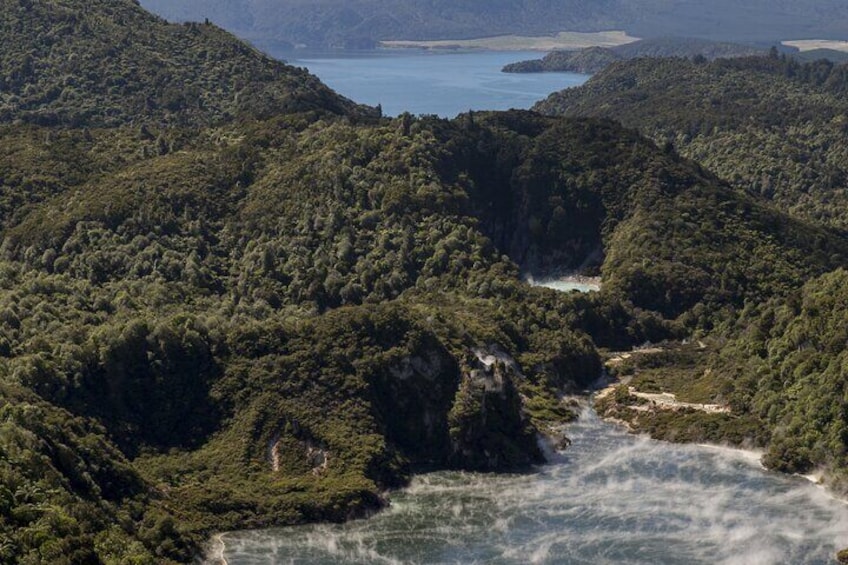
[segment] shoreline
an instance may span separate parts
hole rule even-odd
[[[775,473],[789,477],[797,477],[811,484],[825,493],[827,497],[848,506],[848,499],[841,496],[829,487],[827,483],[827,474],[823,469],[817,469],[808,473],[786,473],[770,469],[763,464],[762,459],[766,452],[759,449],[748,449],[731,445],[725,445],[718,443],[696,442],[682,442],[682,445],[690,445],[723,453],[724,455],[738,457],[756,465],[764,472]],[[605,422],[622,428],[631,434],[638,435],[645,434],[654,441],[667,441],[656,437],[633,426],[629,421],[612,416],[606,416],[596,411],[598,418]],[[619,385],[627,385],[629,378],[608,384],[592,393],[590,401],[593,407],[597,400],[602,400],[614,392]],[[653,409],[664,410],[674,410],[674,407],[663,407],[659,404],[653,404]],[[698,410],[697,406],[687,403],[681,403],[689,407]],[[648,394],[636,391],[635,396]],[[634,396],[634,389],[629,387],[630,394]],[[701,405],[710,408],[719,405]],[[700,411],[714,412],[710,409]]]

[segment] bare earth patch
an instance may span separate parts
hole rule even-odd
[[[611,352],[608,358],[605,362],[605,366],[610,367],[614,367],[635,356],[656,354],[664,352],[664,348],[654,347],[646,347],[624,352]]]
[[[671,393],[646,393],[640,392],[632,387],[628,388],[630,395],[649,401],[653,408],[674,410],[681,409],[692,409],[709,413],[730,413],[730,407],[717,404],[689,403],[677,400],[675,395]],[[633,409],[650,409],[646,406],[634,406]]]

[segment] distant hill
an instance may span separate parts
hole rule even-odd
[[[692,58],[700,56],[710,60],[718,58],[728,58],[745,56],[764,55],[767,50],[762,48],[754,47],[749,44],[724,42],[688,37],[660,37],[658,38],[645,39],[613,48],[618,55],[625,59],[630,59],[642,57],[675,57]]]
[[[615,13],[619,0],[603,0],[589,4],[575,0],[523,0],[515,3],[505,0],[452,2],[445,0],[424,3],[406,0],[349,0],[256,0],[236,2],[221,0],[151,0],[143,3],[146,8],[174,20],[202,20],[206,17],[260,46],[276,41],[313,47],[356,48],[373,48],[379,40],[402,39],[414,40],[435,39],[457,39],[505,34],[518,31],[537,34],[587,27],[587,32],[614,29],[618,20],[610,15]]]
[[[798,2],[756,0],[745,2],[722,0],[706,3],[693,0],[603,0],[589,3],[576,0],[523,0],[519,2],[481,0],[416,2],[411,0],[237,0],[142,0],[145,7],[171,20],[202,21],[207,18],[264,48],[276,48],[302,44],[312,47],[371,48],[382,40],[464,39],[515,33],[537,35],[567,31],[597,31],[623,29],[638,37],[649,38],[667,36],[692,37],[749,43],[808,37],[848,39],[848,8],[839,0],[810,0]]]
[[[575,51],[554,51],[546,55],[541,59],[526,60],[508,64],[502,68],[502,72],[511,73],[567,72],[587,74],[594,74],[609,65],[623,59],[613,49],[598,47],[592,47]]]
[[[547,72],[571,72],[587,74],[595,74],[610,64],[618,61],[641,57],[683,57],[687,58],[702,57],[710,60],[721,57],[738,57],[765,54],[765,50],[739,44],[688,38],[657,38],[642,40],[612,48],[593,47],[576,51],[555,51],[538,60],[521,61],[507,65],[503,68],[503,72],[520,73]]]

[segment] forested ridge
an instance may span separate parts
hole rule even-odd
[[[680,59],[641,59],[613,65],[580,88],[555,93],[535,107],[543,113],[576,116],[604,116],[637,129],[660,144],[668,143],[683,155],[696,160],[740,189],[765,197],[792,214],[841,229],[846,227],[847,148],[844,142],[847,105],[845,95],[848,90],[848,67],[824,60],[803,64],[789,58],[774,56],[720,60],[711,62]]]
[[[601,373],[601,351],[719,331],[797,301],[801,282],[818,277],[828,285],[848,257],[848,244],[838,231],[784,211],[609,119],[545,117],[531,112],[469,113],[452,120],[404,115],[390,120],[334,94],[305,72],[268,59],[211,25],[172,25],[144,13],[134,2],[7,1],[0,15],[2,37],[0,160],[0,561],[33,563],[190,562],[213,531],[360,517],[385,505],[384,489],[401,486],[419,469],[519,470],[545,460],[538,438],[554,446],[563,441],[560,425],[577,416],[564,394],[584,391]],[[580,267],[602,274],[605,290],[586,296],[527,286],[525,275],[543,276]],[[791,401],[779,405],[756,388],[757,426],[796,414]],[[821,446],[813,435],[797,463],[817,462],[842,440],[836,428]],[[25,38],[56,36],[70,25],[91,33],[66,33],[53,49],[39,49]],[[164,85],[185,83],[201,93],[170,104]],[[766,351],[786,324],[780,316],[757,339]],[[39,94],[57,83],[72,91],[55,97]],[[65,68],[71,52],[86,64],[81,68]],[[149,94],[142,108],[132,93]],[[113,91],[115,76],[128,81]]]
[[[140,121],[175,122],[180,126],[207,125],[238,115],[270,115],[278,112],[318,109],[340,113],[355,106],[334,93],[309,74],[270,59],[216,26],[199,24],[171,25],[142,10],[127,10],[122,2],[116,4],[98,0],[81,5],[74,1],[26,2],[3,0],[0,21],[4,45],[8,46],[0,56],[3,71],[0,81],[0,122],[23,120],[32,123],[77,127],[108,126]]]

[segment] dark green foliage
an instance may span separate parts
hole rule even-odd
[[[567,72],[587,74],[594,74],[614,62],[623,60],[612,48],[591,47],[575,51],[553,51],[541,59],[527,60],[509,64],[503,67],[502,71],[509,73]]]
[[[217,528],[256,527],[318,519],[342,520],[380,506],[380,489],[404,483],[411,469],[425,466],[507,470],[541,460],[534,434],[574,415],[556,399],[560,391],[578,391],[595,379],[600,369],[593,344],[580,327],[600,342],[626,345],[669,336],[667,324],[612,297],[566,296],[520,283],[518,267],[499,252],[500,246],[541,269],[577,264],[604,243],[630,213],[632,194],[614,189],[643,177],[636,163],[669,159],[650,144],[608,122],[566,122],[517,113],[479,116],[477,125],[433,119],[386,122],[369,127],[306,116],[287,116],[253,124],[234,124],[188,140],[173,154],[100,155],[95,148],[149,143],[129,129],[94,130],[72,139],[82,157],[102,164],[82,172],[7,220],[3,295],[8,375],[50,401],[98,421],[151,484],[162,485],[177,524],[191,536]],[[137,523],[137,537],[151,548],[178,539],[165,521]],[[515,201],[527,201],[508,239],[497,240]],[[22,147],[50,147],[28,126],[20,138]],[[501,356],[503,365],[483,369],[475,351]],[[551,230],[559,236],[550,240],[530,230],[534,215]],[[551,198],[561,203],[562,217],[548,216]]]
[[[593,343],[621,348],[678,335],[681,329],[647,308],[697,326],[711,324],[717,308],[765,295],[784,294],[796,278],[822,272],[845,254],[840,240],[735,193],[695,166],[608,121],[554,119],[518,112],[460,117],[457,121],[402,118],[365,126],[305,113],[249,123],[235,122],[188,137],[179,129],[162,130],[176,145],[173,152],[139,151],[155,142],[131,127],[53,133],[51,127],[9,127],[5,134],[25,160],[9,159],[8,201],[26,203],[5,219],[2,309],[4,366],[10,379],[80,416],[96,418],[149,484],[159,485],[172,511],[127,526],[146,548],[196,541],[209,530],[348,518],[381,506],[379,489],[404,483],[411,470],[428,466],[507,470],[541,460],[534,435],[574,415],[556,396],[588,387],[601,370]],[[570,296],[522,284],[518,265],[538,275],[588,262],[603,271],[609,291],[596,296]],[[73,164],[50,157],[75,174],[52,178],[44,191],[27,194],[25,178],[58,139],[73,148]],[[489,354],[499,360],[490,367],[480,365]]]
[[[450,443],[453,452],[451,458],[454,464],[464,468],[484,470],[494,468],[518,468],[545,461],[540,451],[534,444],[536,431],[522,413],[520,398],[508,365],[496,359],[492,365],[472,370],[464,375],[448,417]]]
[[[774,432],[765,461],[771,467],[792,472],[806,472],[815,467],[824,467],[837,472],[835,479],[845,488],[843,470],[848,462],[848,413],[845,409],[848,388],[848,363],[845,319],[848,314],[848,274],[840,269],[810,282],[787,299],[746,311],[736,323],[739,336],[722,355],[722,360],[732,371],[744,367],[743,377],[735,382],[734,396],[739,399],[745,408],[763,420]]]
[[[741,313],[716,330],[708,348],[689,351],[677,349],[673,354],[636,357],[616,367],[618,374],[633,376],[629,384],[641,392],[672,392],[685,401],[723,404],[731,410],[731,414],[703,414],[692,411],[685,419],[665,410],[636,415],[626,413],[627,398],[611,398],[598,407],[607,414],[627,420],[639,430],[660,438],[678,441],[725,441],[758,445],[767,449],[763,461],[766,466],[783,472],[806,473],[816,470],[825,470],[828,485],[840,492],[845,492],[848,445],[848,413],[845,409],[848,387],[847,335],[845,324],[848,306],[848,273],[842,268],[812,280],[789,295],[762,303],[750,302]]]
[[[108,441],[102,428],[47,404],[33,395],[16,387],[3,384],[0,388],[0,542],[0,560],[11,563],[86,563],[112,560],[136,563],[157,563],[188,560],[191,554],[178,531],[173,530],[159,540],[149,537],[157,528],[141,525],[161,511],[160,503],[122,454]]]
[[[707,328],[718,320],[713,335],[722,347],[704,354],[694,368],[680,358],[661,359],[656,367],[636,371],[633,383],[639,390],[673,392],[727,405],[733,416],[710,416],[717,420],[748,422],[726,425],[714,422],[707,438],[739,441],[738,427],[767,449],[764,464],[786,472],[807,472],[815,468],[826,469],[831,486],[844,491],[848,431],[845,407],[845,309],[844,234],[814,226],[818,223],[844,229],[848,220],[844,206],[846,149],[844,130],[846,69],[824,60],[804,65],[773,54],[769,57],[707,63],[681,60],[641,60],[613,66],[579,89],[556,94],[539,106],[546,112],[616,117],[710,166],[739,189],[765,197],[803,221],[779,219],[769,207],[753,202],[733,204],[706,191],[690,192],[671,215],[661,211],[668,201],[656,200],[649,215],[635,215],[614,235],[604,268],[608,287],[620,288],[640,306],[665,311],[669,304],[693,306],[680,320]],[[686,422],[699,422],[707,417],[694,413],[684,418],[659,410],[639,418],[638,428],[663,438],[700,438]],[[645,228],[658,217],[668,217],[676,237],[653,235]],[[687,259],[656,265],[656,257],[666,257],[667,241],[689,241],[674,253]],[[816,277],[795,261],[802,258],[833,272]],[[702,210],[707,210],[688,240],[686,224]],[[743,311],[717,311],[715,305],[727,299]]]
[[[553,122],[521,113],[478,115],[473,125],[449,138],[445,145],[454,156],[452,162],[465,168],[450,175],[467,184],[475,214],[495,244],[533,274],[544,274],[603,261],[602,271],[609,290],[622,293],[638,306],[674,317],[688,312],[692,324],[706,325],[719,307],[787,292],[807,277],[837,267],[848,255],[848,244],[835,233],[780,214],[761,201],[739,194],[694,164],[660,151],[635,133],[607,121],[588,120]]]
[[[518,280],[518,269],[481,233],[466,186],[450,179],[462,176],[438,136],[469,145],[461,126],[442,121],[412,121],[408,135],[398,133],[398,121],[365,127],[300,115],[251,124],[232,124],[188,140],[169,129],[182,146],[173,153],[126,151],[152,142],[129,128],[60,133],[79,172],[52,179],[49,192],[26,194],[23,161],[9,158],[4,166],[21,168],[21,178],[10,176],[6,194],[27,204],[6,219],[2,289],[2,365],[9,380],[78,415],[94,419],[144,477],[139,484],[160,486],[170,509],[150,518],[134,514],[125,527],[147,550],[175,556],[210,530],[346,518],[380,507],[379,489],[404,483],[411,469],[426,466],[505,470],[541,460],[535,438],[537,429],[574,416],[555,399],[559,390],[579,388],[600,370],[592,342],[572,327],[608,334],[607,318],[550,291],[532,291]],[[503,351],[516,366],[495,392],[471,384],[475,348]],[[34,165],[52,148],[51,128],[8,128],[6,135]],[[608,308],[628,321],[634,314],[613,299]],[[110,549],[95,547],[96,559],[106,560]],[[86,484],[73,482],[71,489],[81,497]],[[538,399],[524,408],[520,392]],[[531,126],[540,132],[553,121]]]
[[[209,396],[211,386],[222,371],[213,357],[208,330],[196,319],[184,315],[161,321],[154,325],[135,319],[125,325],[111,326],[98,330],[90,337],[83,354],[92,365],[82,368],[83,379],[70,394],[66,402],[80,413],[88,413],[114,425],[109,431],[126,453],[133,454],[139,443],[161,448],[198,446],[217,423],[218,416]]]

